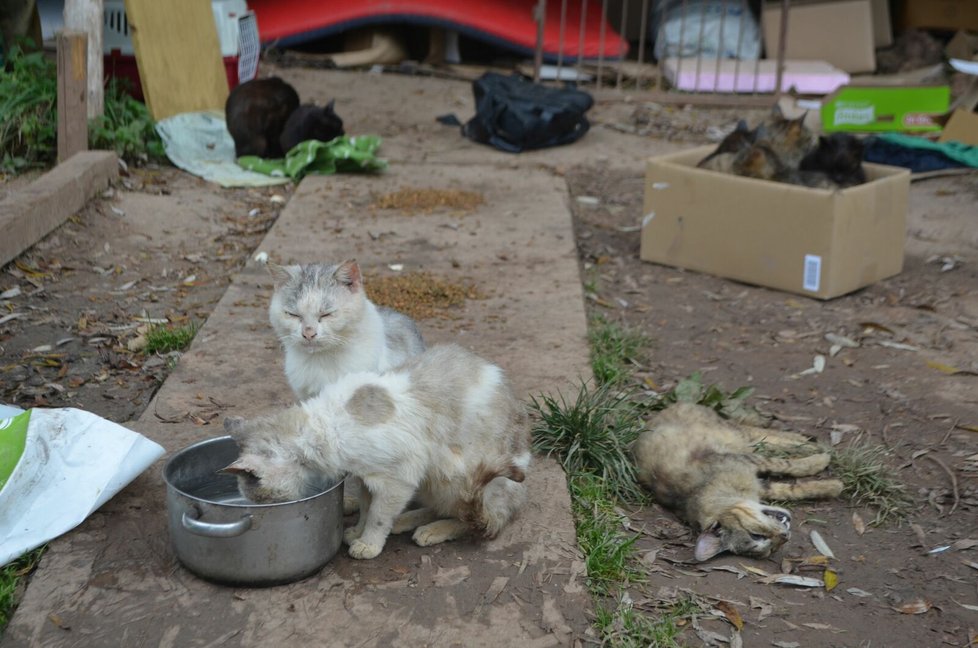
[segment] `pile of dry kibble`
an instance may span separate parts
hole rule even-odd
[[[426,272],[414,272],[388,276],[368,277],[365,283],[368,298],[376,304],[394,309],[411,317],[416,320],[421,320],[435,317],[452,318],[451,309],[462,306],[467,299],[485,299],[485,295],[473,285],[456,284],[437,278]]]
[[[483,194],[469,191],[446,189],[433,189],[429,188],[413,189],[409,188],[399,190],[379,197],[370,206],[375,209],[397,209],[408,214],[431,213],[437,210],[452,210],[460,212],[468,212],[485,203]]]

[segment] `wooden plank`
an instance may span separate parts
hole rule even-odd
[[[212,109],[223,110],[228,93],[227,79],[210,2],[202,0],[124,0],[142,87],[147,105],[154,119],[159,120],[179,113]]]
[[[103,97],[103,56],[102,37],[104,17],[103,0],[65,0],[63,15],[65,28],[69,30],[85,32],[88,36],[87,85],[87,117],[91,119],[102,115],[104,110]]]
[[[12,192],[0,201],[0,266],[5,265],[37,242],[87,203],[94,195],[103,190],[118,173],[118,160],[116,154],[110,151],[83,151],[73,156],[36,180],[26,187]]]
[[[84,32],[62,31],[57,34],[57,115],[57,143],[59,164],[78,152],[88,150],[87,111],[87,36]]]

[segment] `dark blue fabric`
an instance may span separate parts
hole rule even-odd
[[[916,173],[952,168],[960,168],[966,166],[937,151],[904,146],[891,142],[884,141],[878,137],[868,137],[864,142],[864,161],[908,168],[911,172]]]

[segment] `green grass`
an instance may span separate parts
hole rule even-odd
[[[644,502],[648,497],[637,483],[635,470],[630,453],[630,445],[644,428],[640,411],[631,400],[632,392],[609,384],[594,386],[582,383],[574,400],[569,402],[562,393],[555,397],[547,395],[532,398],[531,409],[538,419],[532,430],[534,451],[557,458],[568,475],[592,475],[602,480],[607,486],[610,497],[628,502]]]
[[[685,645],[678,640],[691,618],[706,614],[705,608],[691,596],[683,595],[671,604],[658,610],[658,614],[653,616],[634,609],[630,603],[620,600],[615,607],[599,606],[596,612],[595,625],[600,633],[603,644],[623,648],[680,648]]]
[[[19,581],[35,569],[46,547],[42,546],[30,552],[0,568],[0,637],[9,622],[15,608]]]
[[[637,362],[642,361],[644,353],[649,345],[649,339],[639,331],[624,327],[616,323],[608,321],[603,315],[598,315],[591,319],[588,336],[591,348],[591,357],[592,371],[598,384],[619,384],[630,378],[632,373],[631,367]]]
[[[584,555],[589,587],[593,593],[605,595],[611,594],[624,584],[640,582],[644,579],[644,574],[637,566],[634,556],[634,545],[638,536],[633,533],[626,533],[622,518],[615,505],[615,501],[606,482],[592,474],[581,473],[567,477],[575,515],[578,541]]]
[[[41,52],[25,53],[15,45],[7,54],[7,70],[0,69],[0,172],[18,173],[34,168],[41,168],[53,165],[56,159],[57,105],[57,68],[55,63]],[[89,122],[89,144],[91,148],[114,149],[122,158],[132,161],[164,158],[162,144],[145,105],[131,98],[116,80],[111,80],[104,93],[104,115]]]
[[[199,326],[195,322],[181,327],[172,327],[161,325],[152,327],[146,334],[146,345],[142,351],[147,355],[167,353],[174,351],[182,351],[188,347],[197,333]]]
[[[841,480],[844,486],[843,495],[848,498],[853,505],[874,508],[877,512],[876,516],[870,524],[877,526],[891,520],[899,521],[905,518],[913,507],[913,500],[904,485],[892,476],[892,471],[886,460],[889,451],[883,446],[857,444],[844,449],[833,451],[830,467],[835,476]]]

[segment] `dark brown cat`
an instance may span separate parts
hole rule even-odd
[[[265,158],[280,158],[285,154],[279,142],[282,132],[288,118],[299,105],[299,96],[293,87],[278,77],[271,77],[264,79],[257,79],[246,82],[234,88],[229,95],[225,107],[227,128],[235,142],[236,156],[254,155]]]
[[[313,104],[303,104],[293,111],[285,123],[280,139],[281,149],[286,153],[299,143],[309,140],[315,140],[326,142],[344,134],[343,121],[335,112],[334,107],[335,101],[331,101],[324,107],[320,107]]]
[[[838,187],[849,187],[864,183],[867,179],[862,164],[864,145],[858,138],[846,133],[834,133],[830,135],[819,137],[817,148],[800,161],[800,172],[821,172]]]

